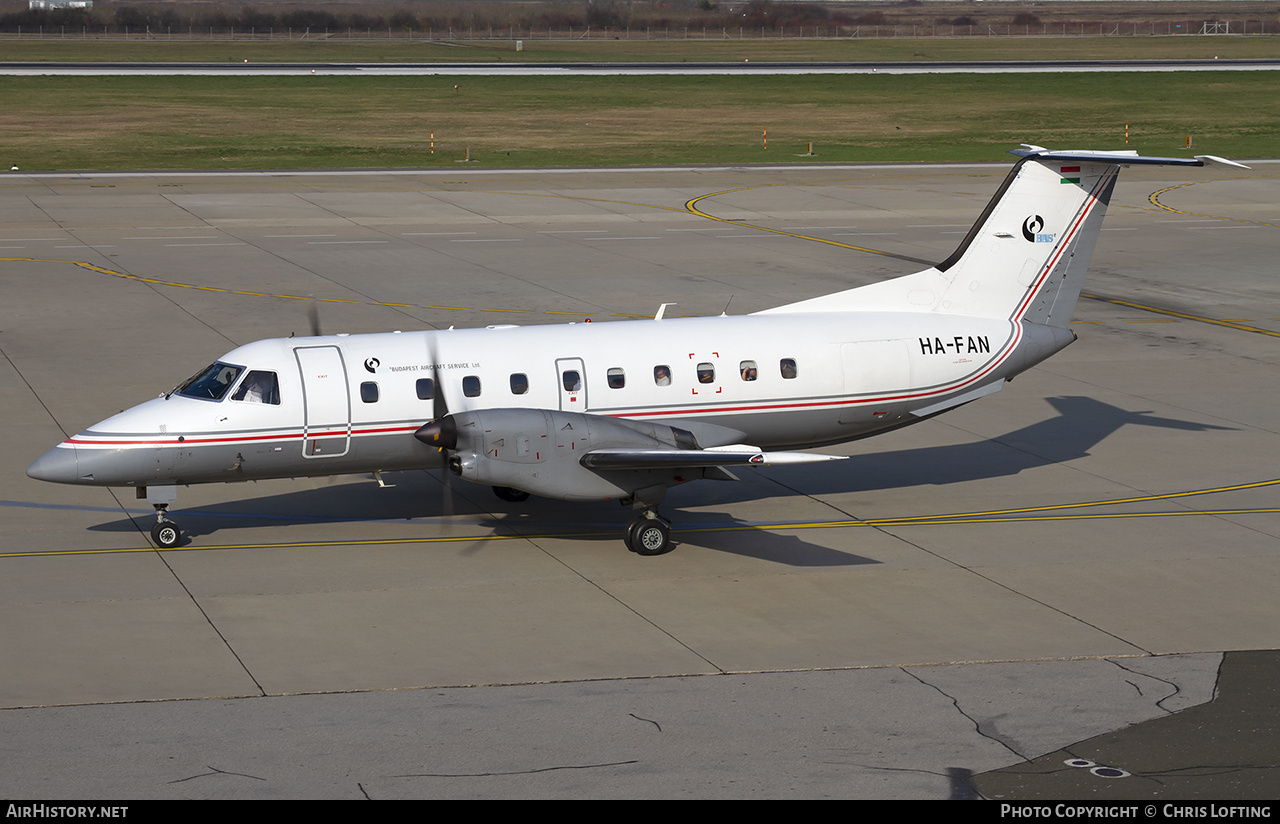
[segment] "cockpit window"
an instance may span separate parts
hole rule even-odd
[[[219,362],[213,364],[188,380],[177,389],[178,394],[194,398],[216,400],[222,399],[241,373],[244,368]]]
[[[236,391],[232,396],[232,401],[244,401],[276,405],[280,405],[279,387],[276,372],[255,370],[249,372]]]

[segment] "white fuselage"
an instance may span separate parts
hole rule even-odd
[[[1030,359],[1016,355],[1027,325],[1007,320],[890,312],[763,315],[375,334],[262,340],[230,351],[219,362],[243,369],[217,401],[173,393],[115,415],[61,444],[77,455],[76,482],[110,485],[184,484],[439,466],[439,452],[412,439],[413,431],[445,410],[435,409],[442,397],[448,412],[508,408],[549,409],[671,424],[704,421],[742,433],[741,442],[765,448],[796,448],[842,442],[915,421],[915,414],[1004,379],[1052,353],[1047,350]],[[253,371],[270,371],[279,379],[278,404],[235,399],[237,385]],[[438,392],[423,386],[423,380],[439,381]],[[1070,340],[1052,341],[1052,352]]]

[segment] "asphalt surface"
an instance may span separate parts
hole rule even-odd
[[[1254,171],[1131,169],[1123,173],[1075,319],[1080,341],[995,395],[914,427],[831,450],[854,457],[836,466],[771,468],[735,484],[702,482],[675,490],[666,506],[679,547],[651,560],[626,552],[617,536],[630,514],[613,504],[502,503],[488,491],[425,472],[395,473],[384,490],[366,476],[183,488],[173,514],[193,535],[180,551],[149,548],[150,509],[121,491],[40,484],[25,477],[26,464],[67,435],[169,388],[241,342],[305,331],[314,305],[327,333],[647,316],[673,300],[669,314],[739,314],[916,270],[904,257],[944,259],[1000,183],[1008,165],[330,174],[4,175],[0,187],[0,407],[3,412],[0,581],[0,795],[9,798],[695,797],[700,798],[1274,798],[1276,653],[1280,645],[1280,473],[1276,165],[1261,161]]]

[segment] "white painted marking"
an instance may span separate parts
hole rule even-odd
[[[10,179],[17,177],[36,179],[135,179],[186,178],[196,179],[245,177],[290,178],[333,178],[378,176],[455,177],[463,173],[468,177],[535,175],[573,175],[606,173],[622,175],[648,175],[661,172],[688,174],[693,167],[700,172],[772,171],[777,172],[797,172],[797,166],[754,166],[710,165],[697,167],[681,166],[627,167],[521,168],[468,169],[463,172],[455,169],[331,170],[261,171],[101,172],[25,172],[9,175]],[[989,170],[1009,167],[1004,163],[972,163],[911,164],[892,164],[893,170]],[[884,169],[888,164],[866,163],[847,163],[843,164],[805,165],[799,168],[806,172],[834,172]],[[1252,165],[1279,164],[1280,159],[1250,159]],[[206,228],[202,227],[175,227],[180,228]],[[145,230],[153,227],[137,227]]]

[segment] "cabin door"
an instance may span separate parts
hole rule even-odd
[[[581,358],[566,358],[556,360],[557,374],[557,379],[560,397],[560,410],[565,411],[587,412],[587,397],[584,366]]]
[[[304,399],[303,456],[311,460],[346,455],[350,446],[351,416],[349,391],[344,362],[340,350],[335,346],[295,347],[295,354],[300,370]]]

